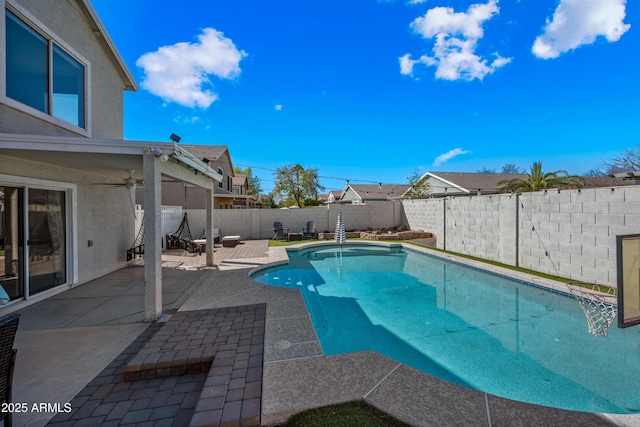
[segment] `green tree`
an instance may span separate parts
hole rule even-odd
[[[425,176],[424,178],[420,172],[419,168],[415,168],[407,178],[407,183],[412,186],[404,195],[409,199],[423,199],[428,197],[429,195],[430,186]]]
[[[501,182],[498,187],[499,192],[530,192],[553,188],[565,189],[572,188],[580,188],[584,186],[584,178],[577,176],[571,176],[565,170],[560,170],[553,172],[545,172],[542,168],[542,162],[534,162],[526,179],[514,179]]]
[[[258,177],[253,174],[251,167],[247,167],[245,170],[237,166],[234,166],[234,174],[242,174],[247,176],[248,186],[248,194],[259,195],[262,191],[261,181]]]
[[[277,169],[274,173],[275,180],[274,193],[277,193],[279,197],[283,199],[285,205],[296,205],[303,208],[305,198],[317,199],[318,192],[326,189],[319,182],[317,169],[313,168],[305,169],[299,164],[287,165]]]
[[[262,207],[265,208],[275,208],[278,206],[277,205],[273,192],[272,193],[266,194],[261,195],[260,199]]]

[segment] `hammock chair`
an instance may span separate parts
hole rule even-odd
[[[192,237],[189,225],[186,210],[185,212],[182,221],[175,232],[166,236],[167,249],[176,249],[180,248],[192,253],[197,253],[200,255],[202,252],[201,245],[195,243]]]
[[[144,254],[144,216],[143,216],[140,228],[132,246],[127,250],[126,256],[126,260],[129,261],[135,258],[137,254],[141,259]]]

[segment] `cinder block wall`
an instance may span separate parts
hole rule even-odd
[[[402,206],[401,202],[387,202],[371,202],[361,205],[340,205],[332,204],[320,207],[299,209],[252,209],[214,210],[214,227],[220,227],[220,235],[238,235],[245,239],[267,239],[273,237],[274,232],[273,223],[277,221],[281,222],[284,228],[292,232],[301,232],[306,226],[307,221],[314,221],[319,232],[327,231],[331,232],[335,231],[338,213],[342,211],[346,230],[359,230],[396,227],[403,224]],[[194,235],[204,231],[206,216],[205,210],[188,210],[190,229]]]
[[[626,186],[622,187],[525,193],[520,195],[502,195],[459,197],[448,199],[408,200],[403,202],[403,217],[406,225],[413,230],[431,231],[436,235],[438,248],[484,258],[545,273],[566,277],[576,280],[617,286],[616,236],[640,233],[640,186]]]

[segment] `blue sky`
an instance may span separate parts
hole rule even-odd
[[[640,142],[640,15],[638,3],[621,0],[499,0],[473,1],[451,0],[325,0],[321,1],[191,0],[182,2],[163,0],[92,0],[92,4],[139,85],[139,91],[125,93],[125,139],[167,141],[171,132],[180,135],[183,143],[228,145],[235,165],[252,166],[267,192],[273,186],[271,170],[290,163],[317,168],[327,189],[342,189],[346,180],[403,184],[415,167],[422,171],[476,171],[484,167],[499,169],[508,162],[528,169],[534,161],[542,161],[544,170],[564,169],[575,175],[583,173]]]

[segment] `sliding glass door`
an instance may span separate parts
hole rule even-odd
[[[66,279],[66,211],[65,192],[39,189],[28,189],[28,241],[27,239],[29,266],[29,294],[33,295],[65,283]]]
[[[24,297],[24,212],[24,189],[0,185],[0,308],[10,301]]]
[[[57,190],[4,186],[0,184],[0,307],[12,301],[31,296],[66,283],[67,279],[67,194],[65,190]]]

